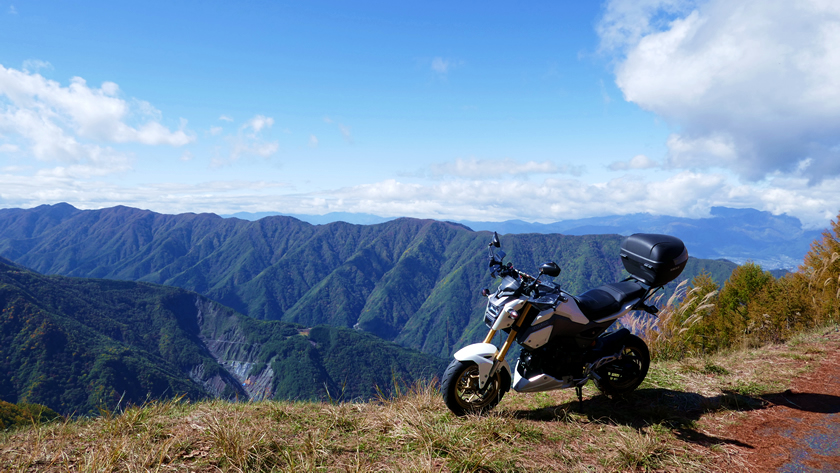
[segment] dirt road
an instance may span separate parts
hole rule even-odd
[[[840,472],[840,333],[833,333],[825,346],[826,356],[817,368],[794,380],[791,388],[783,393],[766,396],[762,398],[769,403],[767,408],[747,412],[733,424],[715,433],[722,437],[736,440],[728,450],[728,454],[734,456],[737,463],[754,472]]]

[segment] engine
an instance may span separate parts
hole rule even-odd
[[[529,378],[541,374],[546,374],[555,378],[560,379],[567,376],[571,376],[576,379],[581,378],[583,374],[585,351],[582,351],[573,344],[557,341],[534,350],[522,350],[519,358],[522,376]]]

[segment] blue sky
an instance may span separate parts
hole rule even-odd
[[[641,212],[702,217],[714,206],[750,207],[797,216],[811,227],[824,227],[840,210],[840,12],[831,2],[612,0],[605,2],[530,2],[526,7],[505,2],[159,2],[0,2],[0,207],[28,207],[65,201],[83,209],[125,205],[165,212],[266,212],[322,214],[335,211],[445,219],[555,221],[570,218]]]

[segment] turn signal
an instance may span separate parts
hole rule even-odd
[[[509,312],[510,316],[513,320],[516,320],[519,316],[520,315],[515,309],[511,309]]]

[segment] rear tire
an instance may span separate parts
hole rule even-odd
[[[443,376],[441,385],[443,397],[446,405],[456,416],[462,416],[468,414],[475,414],[487,412],[498,404],[510,386],[509,375],[503,370],[499,369],[488,382],[483,393],[479,389],[478,385],[479,379],[479,370],[476,362],[453,360],[447,368]]]
[[[596,387],[606,395],[611,396],[625,394],[634,390],[642,383],[648,371],[650,363],[649,349],[643,340],[634,335],[630,335],[623,342],[622,358],[600,368],[595,372],[602,378],[595,381]]]

